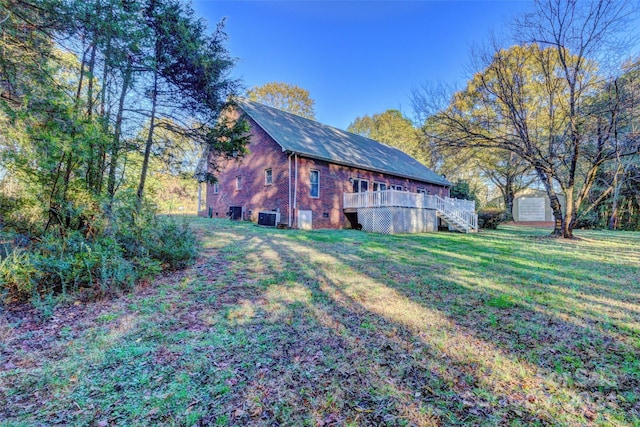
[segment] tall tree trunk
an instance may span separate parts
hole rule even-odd
[[[77,86],[75,98],[75,104],[76,110],[78,110],[79,102],[81,94],[84,81],[84,78],[86,62],[87,49],[83,49],[83,52],[80,67],[78,84]],[[84,39],[83,41],[83,46],[84,48]]]
[[[72,219],[70,203],[68,197],[68,191],[70,186],[70,182],[73,168],[74,168],[73,153],[69,152],[66,158],[65,172],[63,181],[63,185],[62,204],[61,208],[64,209],[64,217],[65,219],[64,226],[67,230],[70,228]],[[72,134],[72,139],[76,136]]]
[[[117,168],[120,146],[120,142],[122,127],[124,104],[129,85],[131,80],[132,70],[131,62],[129,63],[125,69],[122,83],[122,87],[118,105],[118,109],[116,117],[114,133],[111,149],[111,155],[107,187],[108,200],[107,209],[106,208],[108,216],[110,216],[116,188],[116,178]]]
[[[112,54],[111,49],[111,36],[109,32],[107,36],[106,46],[104,52],[104,63],[102,73],[102,85],[100,97],[100,104],[99,109],[103,130],[108,133],[110,110],[108,113],[106,106],[107,102],[108,82],[107,84],[110,67],[109,66]],[[97,182],[95,183],[96,193],[101,195],[103,185],[107,151],[107,146],[104,144],[100,144],[97,156]]]
[[[565,197],[565,206],[564,221],[562,231],[562,237],[567,238],[573,238],[573,230],[576,224],[576,219],[577,219],[573,196],[574,191],[574,187],[572,186],[564,189]]]
[[[510,176],[507,176],[505,182],[504,191],[505,211],[503,216],[505,221],[513,221],[513,207],[515,195],[514,196],[513,181]]]
[[[611,213],[608,223],[608,229],[613,230],[617,229],[618,223],[618,211],[619,195],[623,180],[619,179],[620,167],[619,163],[614,174],[612,186],[613,190]]]
[[[97,180],[97,160],[95,155],[96,149],[94,141],[89,141],[89,153],[87,161],[86,184],[87,189],[95,194],[98,194],[95,187],[95,183]],[[86,114],[90,122],[93,115],[93,103],[94,74],[96,58],[96,46],[95,41],[92,45],[89,63],[87,94],[87,107]]]
[[[152,105],[149,129],[145,145],[144,157],[143,160],[137,194],[137,212],[140,212],[144,195],[144,191],[148,169],[151,150],[153,144],[153,140],[155,128],[157,101],[158,75],[157,65],[154,70],[154,74],[152,98]]]
[[[561,206],[557,194],[556,194],[548,175],[543,169],[536,165],[535,170],[544,186],[550,201],[550,205],[554,218],[554,229],[551,236],[558,237],[563,237],[564,223],[564,219]]]
[[[512,190],[507,193],[507,195],[505,199],[505,207],[504,220],[507,221],[512,221],[514,220],[513,213],[513,209],[515,196]]]

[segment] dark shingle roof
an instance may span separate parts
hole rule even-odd
[[[344,131],[312,120],[244,99],[237,99],[236,103],[243,111],[261,127],[287,152],[294,152],[300,155],[330,162],[422,181],[447,186],[451,183],[399,149],[362,136]]]

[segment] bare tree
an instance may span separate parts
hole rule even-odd
[[[513,208],[515,196],[518,192],[528,187],[534,182],[535,178],[531,173],[531,165],[515,153],[511,151],[501,150],[487,150],[484,152],[476,155],[476,165],[483,173],[498,189],[504,201],[505,207],[503,219],[507,221],[513,221]]]
[[[600,73],[596,59],[603,58],[626,24],[633,9],[628,1],[590,1],[538,0],[533,11],[517,23],[523,43],[504,50],[494,43],[489,53],[476,58],[485,66],[468,84],[466,89],[455,94],[448,107],[437,112],[437,138],[448,145],[482,147],[508,150],[528,162],[547,191],[555,221],[553,235],[571,238],[578,219],[578,213],[594,182],[598,171],[604,163],[617,156],[617,110],[606,116],[599,115],[593,101],[597,94],[608,96],[609,92],[603,90],[605,80]],[[563,212],[557,192],[564,193],[566,201]],[[620,108],[619,104],[612,102],[609,107]],[[414,103],[420,109],[420,97]]]

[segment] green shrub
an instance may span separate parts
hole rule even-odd
[[[157,216],[155,208],[144,203],[140,210],[134,214],[126,210],[124,205],[120,206],[117,212],[118,220],[115,238],[123,249],[123,254],[127,259],[140,261],[141,267],[154,262],[161,264],[163,268],[174,270],[183,268],[191,264],[197,255],[197,240],[195,235],[184,220],[180,224],[171,218],[162,218]],[[158,265],[151,267],[149,274],[159,270]]]
[[[135,204],[129,199],[116,201],[113,220],[110,226],[99,213],[85,209],[82,221],[78,221],[77,228],[63,230],[57,227],[32,239],[24,246],[18,245],[0,261],[0,299],[30,300],[34,305],[51,306],[52,298],[59,295],[72,295],[83,289],[89,288],[99,295],[106,295],[116,291],[130,289],[140,280],[154,276],[164,268],[175,270],[191,264],[197,255],[197,239],[186,222],[177,223],[173,220],[159,219],[153,207],[144,204],[140,210],[135,209]]]
[[[19,248],[10,253],[7,257],[0,262],[0,287],[7,296],[17,299],[25,299],[30,297],[37,287],[40,282],[42,277],[37,265],[34,262],[34,257],[32,253],[22,248]]]
[[[180,269],[192,264],[196,257],[198,249],[197,240],[195,235],[186,222],[178,224],[174,219],[158,220],[156,226],[146,242],[150,257],[159,261],[167,265],[169,269],[174,270]]]
[[[478,211],[478,224],[480,228],[487,229],[496,229],[503,220],[505,211],[503,209],[491,208],[486,208]]]
[[[74,232],[62,238],[52,235],[45,235],[40,242],[34,243],[28,248],[18,248],[0,263],[0,285],[7,295],[19,300],[39,298],[51,294],[62,294],[75,293],[82,288],[92,287],[104,294],[117,290],[132,288],[140,276],[139,271],[134,262],[123,257],[123,250],[114,239],[104,236],[95,240],[87,240],[78,232]]]

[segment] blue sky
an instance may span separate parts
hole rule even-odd
[[[344,129],[358,116],[377,113],[393,108],[412,116],[410,97],[412,89],[427,81],[463,84],[469,76],[467,71],[471,46],[485,40],[492,31],[499,32],[507,26],[514,14],[520,13],[528,8],[530,1],[322,1],[232,1],[192,0],[196,14],[205,18],[212,27],[226,16],[227,48],[239,61],[233,76],[242,79],[247,88],[278,80],[308,89],[315,102],[317,121]]]

